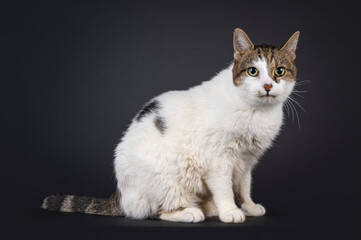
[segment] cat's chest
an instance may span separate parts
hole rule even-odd
[[[235,138],[234,140],[239,149],[243,152],[253,153],[257,154],[260,153],[269,147],[274,139],[277,135],[280,129],[282,122],[282,114],[277,113],[269,114],[253,113],[248,116],[239,119],[237,128],[234,133]]]
[[[281,125],[282,120],[280,119],[272,119],[257,117],[254,118],[245,120],[241,126],[239,128],[239,134],[242,136],[248,137],[252,137],[264,139],[271,138],[278,132]]]

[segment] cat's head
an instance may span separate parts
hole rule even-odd
[[[295,32],[285,44],[279,47],[267,45],[261,45],[255,46],[243,30],[237,28],[234,32],[234,53],[233,80],[234,85],[240,93],[241,97],[253,106],[268,106],[277,104],[285,101],[292,91],[295,84],[297,72],[295,61],[296,56],[295,52],[299,36],[299,31]]]

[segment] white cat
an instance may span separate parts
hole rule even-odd
[[[299,33],[297,32],[281,47],[264,45],[255,46],[241,29],[234,29],[234,63],[209,80],[200,85],[184,91],[169,91],[154,98],[144,106],[134,119],[116,148],[114,164],[117,183],[117,192],[108,199],[97,199],[67,195],[51,195],[44,200],[42,208],[70,212],[81,212],[105,215],[122,216],[138,219],[154,217],[169,221],[186,222],[201,222],[208,216],[218,216],[222,222],[237,223],[245,221],[245,215],[254,216],[261,216],[265,214],[264,207],[253,202],[250,195],[252,169],[264,152],[268,149],[279,132],[283,119],[283,105],[294,88],[297,72],[294,62]]]

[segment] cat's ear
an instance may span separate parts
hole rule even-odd
[[[281,47],[281,51],[282,51],[287,54],[287,55],[291,57],[292,61],[294,61],[296,57],[295,51],[296,51],[298,41],[300,32],[298,31],[296,31],[285,44]]]
[[[240,60],[243,55],[249,51],[255,48],[253,44],[247,35],[244,31],[238,28],[237,27],[234,31],[233,46],[234,44],[234,57],[236,60]]]

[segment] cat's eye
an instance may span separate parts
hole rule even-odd
[[[250,67],[250,69],[249,67],[247,71],[248,75],[249,75],[253,77],[256,77],[257,76],[259,72],[257,68],[253,67]]]
[[[274,72],[277,77],[281,77],[285,75],[286,71],[287,70],[283,67],[278,67]]]

